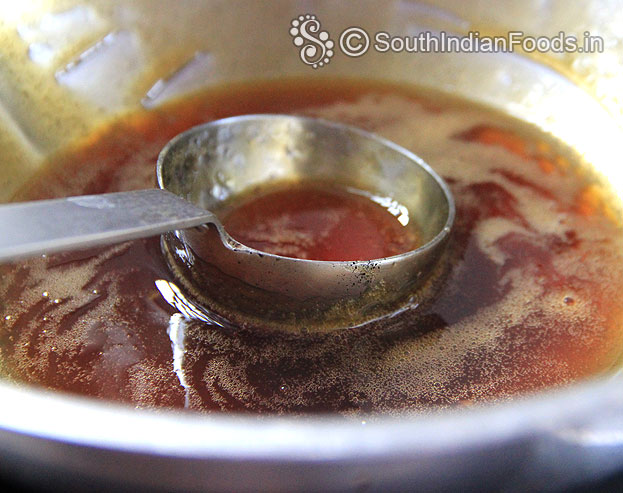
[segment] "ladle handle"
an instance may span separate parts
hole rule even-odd
[[[72,197],[60,199],[7,204],[0,206],[0,262],[61,251],[115,243],[159,234],[176,229],[183,229],[207,223],[214,219],[213,214],[165,190],[150,189],[136,191]]]

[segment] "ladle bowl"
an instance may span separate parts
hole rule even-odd
[[[213,121],[188,130],[171,140],[160,153],[157,163],[158,189],[144,190],[21,203],[0,206],[0,221],[6,234],[0,235],[0,260],[10,260],[33,255],[119,242],[163,233],[162,246],[166,259],[185,292],[180,294],[192,314],[223,325],[283,330],[296,333],[353,327],[418,305],[432,296],[445,267],[440,260],[456,213],[452,196],[445,182],[416,155],[384,139],[351,126],[316,119],[281,115],[249,115]],[[397,256],[365,260],[341,261],[306,260],[275,255],[242,245],[228,234],[216,213],[229,199],[279,182],[319,181],[337,185],[368,196],[395,214],[403,225],[415,223],[422,246]],[[70,222],[58,221],[58,217],[72,217]]]
[[[214,211],[230,198],[275,183],[309,181],[326,182],[366,193],[389,208],[399,211],[403,223],[414,220],[422,240],[420,248],[396,256],[360,261],[322,261],[298,259],[266,253],[241,244],[230,236],[217,217],[199,228],[172,231],[162,236],[163,251],[187,297],[199,312],[222,324],[297,332],[319,332],[360,325],[420,303],[429,298],[444,267],[440,260],[454,220],[455,208],[451,193],[442,179],[416,155],[378,136],[350,126],[311,118],[277,115],[247,115],[215,121],[194,127],[171,140],[160,153],[157,165],[158,185],[200,207]]]

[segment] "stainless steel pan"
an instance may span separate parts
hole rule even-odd
[[[208,83],[261,77],[346,75],[407,81],[461,95],[530,121],[572,145],[608,178],[621,198],[623,184],[618,147],[623,138],[621,100],[623,43],[621,30],[623,11],[620,1],[481,1],[421,3],[406,0],[389,2],[291,1],[267,2],[135,2],[7,2],[1,6],[0,109],[0,145],[3,151],[0,198],[6,200],[37,168],[44,158],[103,122],[134,108],[158,106],[167,100]],[[469,410],[354,421],[332,416],[305,419],[216,416],[144,411],[0,382],[0,475],[47,487],[101,484],[169,490],[233,490],[384,489],[458,490],[473,486],[485,489],[554,489],[601,477],[623,467],[623,399],[621,375],[611,374],[561,389]],[[304,13],[315,14],[334,41],[349,25],[404,34],[428,29],[462,33],[473,30],[500,34],[514,28],[532,35],[593,32],[607,39],[609,52],[601,54],[456,53],[436,54],[368,54],[353,59],[337,53],[326,66],[314,70],[302,62],[289,30],[293,19]]]

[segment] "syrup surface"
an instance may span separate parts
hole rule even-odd
[[[231,205],[231,210],[222,216],[223,226],[232,237],[245,245],[268,253],[302,259],[328,261],[345,261],[368,260],[397,255],[419,247],[414,224],[403,226],[394,215],[365,195],[351,192],[343,188],[326,184],[304,182],[270,187],[254,196]]]
[[[183,317],[160,291],[175,282],[162,260],[158,237],[108,247],[51,256],[0,266],[0,373],[14,381],[146,407],[186,408],[204,412],[228,411],[288,414],[328,412],[346,415],[371,412],[398,413],[512,398],[518,394],[562,385],[618,368],[622,350],[623,234],[599,188],[571,152],[521,123],[476,106],[423,93],[406,86],[356,81],[287,81],[228,85],[152,111],[129,116],[91,136],[80,146],[61,153],[14,198],[23,200],[153,187],[157,153],[170,138],[191,126],[217,118],[249,113],[294,113],[340,121],[375,132],[419,154],[450,184],[458,208],[452,239],[448,247],[452,264],[446,284],[432,304],[382,322],[379,328],[363,334],[343,331],[318,339],[291,339],[232,332]]]

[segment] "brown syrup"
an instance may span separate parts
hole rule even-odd
[[[197,123],[237,114],[263,112],[301,113],[349,123],[374,131],[420,154],[449,182],[457,203],[455,230],[449,249],[451,269],[444,287],[431,305],[381,322],[378,328],[364,333],[344,331],[319,338],[280,338],[228,331],[202,322],[184,319],[163,297],[155,283],[174,282],[161,257],[158,237],[83,252],[63,254],[0,266],[0,371],[10,380],[147,407],[189,408],[194,410],[281,413],[338,412],[344,414],[367,412],[395,413],[512,398],[516,394],[564,384],[616,368],[623,348],[619,295],[623,288],[623,235],[597,184],[588,180],[573,157],[519,123],[464,103],[435,98],[407,87],[348,81],[298,81],[232,86],[214,90],[146,114],[135,115],[95,134],[82,146],[59,155],[15,197],[24,199],[153,187],[155,158],[163,145],[174,135]]]
[[[302,182],[273,186],[246,199],[235,199],[228,212],[223,215],[222,222],[227,232],[235,239],[247,246],[273,254],[302,259],[328,261],[345,261],[368,260],[397,255],[419,247],[414,226],[404,227],[393,214],[367,196],[328,184]]]

